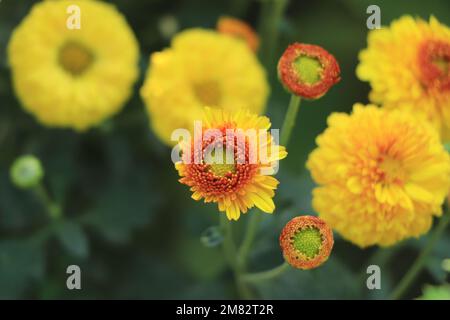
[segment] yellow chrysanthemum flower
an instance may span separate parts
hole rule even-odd
[[[357,68],[357,76],[362,80],[369,81],[372,87],[369,100],[388,108],[400,108],[422,113],[429,118],[441,133],[441,139],[450,140],[450,29],[431,16],[429,23],[420,19],[415,19],[409,16],[405,16],[393,22],[390,27],[371,31],[368,37],[368,48],[362,51],[359,56],[361,62]]]
[[[267,131],[271,125],[270,121],[267,117],[255,115],[246,110],[242,110],[232,113],[217,109],[205,108],[204,117],[201,137],[195,137],[188,142],[181,143],[181,149],[183,153],[182,160],[176,163],[176,168],[181,177],[180,182],[189,186],[194,200],[199,200],[203,198],[205,202],[213,202],[218,204],[219,211],[225,212],[229,220],[236,220],[240,217],[240,213],[246,213],[248,209],[255,206],[267,213],[273,213],[275,205],[272,199],[278,184],[278,180],[271,176],[279,160],[285,158],[287,154],[285,148],[274,144],[272,136]],[[224,161],[228,150],[234,150],[230,154],[231,162],[222,161],[218,162],[209,160],[208,151],[213,144],[222,146]],[[217,129],[220,134],[207,138],[208,129]],[[230,139],[229,130],[235,132],[235,136]],[[250,134],[248,130],[254,130],[255,135]],[[201,146],[196,150],[195,145]],[[239,132],[245,133],[241,136]]]
[[[441,216],[441,206],[450,188],[450,159],[440,142],[437,131],[426,121],[422,121],[406,111],[381,109],[373,105],[365,107],[356,103],[352,114],[334,113],[328,119],[328,127],[316,140],[318,147],[310,154],[307,164],[313,178],[319,186],[313,190],[313,206],[320,216],[341,234],[345,238],[362,247],[377,244],[386,247],[408,237],[418,236],[428,231],[432,223],[432,216]]]
[[[8,46],[8,52],[15,90],[25,109],[31,113],[42,123],[49,126],[73,128],[77,130],[83,130],[99,123],[106,118],[119,111],[132,92],[132,86],[138,75],[138,43],[124,17],[111,5],[102,2],[81,0],[44,1],[36,4],[13,33]],[[80,29],[70,29],[67,23],[71,16],[67,11],[73,4],[80,8]]]
[[[146,104],[153,129],[159,138],[168,145],[175,145],[170,139],[172,131],[177,128],[191,128],[194,120],[200,118],[204,106],[218,107],[231,112],[247,107],[251,112],[259,114],[263,112],[268,95],[269,89],[264,70],[245,42],[212,30],[196,29],[190,29],[179,34],[173,39],[171,48],[152,54],[150,60],[150,65],[146,80],[141,90],[141,94]]]

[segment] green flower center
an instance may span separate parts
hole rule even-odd
[[[211,153],[210,157],[208,156],[205,157],[205,162],[209,164],[209,171],[213,173],[216,177],[221,177],[225,176],[228,172],[235,173],[236,171],[236,167],[234,163],[228,164],[227,165],[226,158],[226,152],[225,150],[222,154],[222,161],[219,162],[221,163],[216,163],[217,161],[215,153],[215,149]]]
[[[299,76],[301,81],[308,84],[314,84],[320,81],[321,77],[322,67],[320,63],[317,59],[309,57],[305,55],[301,55],[294,61],[293,66],[295,70]]]
[[[74,76],[78,76],[84,73],[91,65],[94,59],[93,54],[83,45],[76,42],[68,42],[62,46],[59,52],[59,63],[66,71],[70,73]]]
[[[436,66],[442,73],[442,74],[447,75],[449,72],[449,59],[444,57],[440,57],[442,58],[437,58],[433,60],[433,62]]]
[[[320,232],[318,228],[312,227],[307,227],[307,228],[300,230],[294,235],[293,239],[293,244],[294,248],[307,257],[311,259],[315,257],[319,252],[322,245],[323,240]]]
[[[193,88],[196,96],[202,105],[207,106],[220,106],[221,98],[222,94],[221,93],[220,86],[218,82],[214,80],[207,80],[209,81],[204,81],[196,83]]]
[[[235,165],[233,164],[213,164],[211,165],[210,166],[210,171],[216,176],[222,177],[226,175],[228,172],[235,173],[236,171]]]

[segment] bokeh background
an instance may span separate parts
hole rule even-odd
[[[11,87],[11,76],[6,57],[6,47],[12,31],[27,13],[35,1],[2,0],[0,4],[0,298],[65,299],[87,298],[190,299],[226,299],[237,298],[232,276],[224,261],[220,247],[200,240],[206,229],[219,223],[216,206],[193,201],[186,186],[179,184],[177,174],[170,159],[170,151],[149,131],[147,114],[138,93],[148,62],[149,53],[168,47],[171,39],[165,34],[176,26],[179,30],[191,27],[214,28],[218,18],[224,14],[244,19],[257,29],[263,0],[145,0],[111,0],[127,18],[139,41],[141,53],[141,73],[132,97],[120,113],[97,128],[81,134],[68,130],[50,129],[40,125],[22,109]],[[407,13],[427,19],[432,13],[443,23],[450,25],[450,2],[446,0],[404,0],[368,1],[364,0],[302,1],[291,0],[280,25],[279,41],[272,59],[263,56],[270,79],[272,93],[267,110],[275,128],[280,128],[289,97],[276,80],[276,59],[290,42],[297,41],[321,45],[336,56],[342,68],[342,81],[323,98],[314,102],[304,101],[288,150],[290,155],[282,162],[278,178],[281,183],[275,199],[277,206],[275,214],[265,216],[251,255],[250,269],[257,272],[280,264],[283,260],[278,245],[278,235],[285,223],[293,216],[314,213],[311,207],[311,191],[314,185],[304,165],[308,154],[314,147],[314,139],[325,128],[327,116],[334,111],[349,111],[354,102],[367,102],[368,84],[360,82],[355,75],[358,51],[366,46],[366,8],[371,4],[380,5],[382,25],[389,24],[391,20]],[[370,299],[385,298],[409,267],[427,238],[409,240],[389,249],[360,249],[337,236],[331,259],[320,268],[308,272],[291,270],[275,280],[266,282],[254,288],[258,297],[279,299],[318,298]],[[9,181],[9,167],[17,156],[26,153],[35,154],[41,159],[46,171],[45,183],[54,198],[64,206],[64,218],[53,223],[40,203],[31,192],[18,190]],[[420,296],[425,285],[444,283],[447,276],[441,266],[442,259],[450,257],[450,230],[446,230],[423,271],[404,297],[413,298]],[[66,267],[72,264],[80,265],[82,272],[82,290],[69,291],[66,287]],[[371,264],[379,264],[382,272],[382,290],[368,290],[366,286],[366,267]],[[236,225],[237,241],[242,233],[247,219],[245,215]],[[104,37],[115,37],[113,30]]]

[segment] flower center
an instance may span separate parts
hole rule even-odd
[[[389,157],[385,157],[385,158],[381,160],[379,167],[382,171],[382,177],[385,181],[386,182],[396,182],[401,183],[405,178],[405,174],[403,166],[401,162],[396,159]]]
[[[221,101],[221,92],[220,87],[218,82],[214,80],[209,80],[207,81],[203,81],[198,83],[194,85],[194,91],[197,98],[204,106],[219,106]]]
[[[314,84],[321,80],[321,75],[322,67],[320,63],[317,59],[304,55],[300,55],[293,63],[293,66],[297,73],[301,81],[308,84]]]
[[[450,43],[439,41],[426,41],[420,46],[418,53],[418,58],[421,75],[421,82],[427,89],[450,90],[450,69],[449,65],[450,61]]]
[[[311,259],[315,257],[319,252],[321,248],[323,241],[322,236],[318,228],[310,226],[300,230],[294,235],[292,239],[294,248],[307,257]]]
[[[223,177],[228,173],[234,173],[236,172],[236,168],[234,164],[213,164],[211,165],[210,165],[209,169],[214,175],[219,177]]]
[[[78,76],[82,74],[89,68],[92,63],[94,59],[93,54],[83,45],[76,42],[68,42],[62,46],[59,52],[59,63],[66,71],[70,73],[74,76]]]
[[[213,163],[215,159],[212,158],[210,159],[206,157],[204,158],[205,163],[209,164],[209,171],[213,173],[216,177],[223,177],[227,175],[229,173],[235,173],[236,171],[236,167],[234,163],[230,164],[226,163],[226,152],[221,153],[223,158],[222,158],[220,163]],[[215,157],[215,154],[214,149],[212,153],[211,152],[211,157]]]
[[[192,181],[188,182],[198,190],[198,191],[208,195],[222,195],[238,191],[249,183],[253,178],[260,168],[258,164],[249,164],[249,149],[247,143],[244,151],[241,151],[238,146],[233,152],[231,156],[234,161],[226,161],[227,155],[227,149],[226,144],[223,144],[222,160],[216,153],[214,149],[210,151],[209,147],[214,146],[211,140],[202,140],[203,145],[201,151],[196,151],[195,148],[191,148],[191,156],[186,155],[186,159],[194,162],[188,165],[186,175]],[[223,134],[222,138],[217,140],[217,144],[224,143],[225,137],[225,128],[223,128]],[[239,157],[242,153],[245,157],[242,164]],[[201,161],[201,163],[195,163],[196,159]]]

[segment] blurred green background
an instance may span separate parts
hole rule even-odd
[[[190,299],[228,299],[237,297],[231,272],[225,265],[220,246],[207,246],[199,239],[207,228],[219,224],[216,206],[192,201],[187,187],[178,183],[178,177],[170,158],[170,149],[161,144],[148,128],[148,119],[138,92],[148,65],[149,54],[168,46],[170,41],[161,31],[161,23],[176,20],[179,30],[191,27],[214,28],[218,17],[228,14],[245,20],[257,29],[263,1],[251,0],[173,0],[122,0],[112,1],[127,18],[139,41],[141,52],[141,74],[132,97],[120,113],[97,128],[81,134],[67,130],[49,129],[40,125],[22,109],[11,88],[11,77],[6,58],[6,47],[11,33],[36,1],[2,0],[0,4],[0,298],[65,299],[85,298]],[[349,111],[354,102],[367,102],[368,84],[358,81],[355,75],[358,51],[366,46],[366,8],[371,4],[380,5],[382,25],[406,13],[427,19],[432,14],[445,24],[450,25],[450,2],[446,0],[367,1],[363,0],[319,1],[291,1],[280,24],[280,35],[274,58],[267,65],[272,91],[267,111],[276,129],[280,127],[289,98],[276,79],[275,67],[277,58],[290,42],[297,41],[321,45],[336,56],[342,68],[342,81],[319,101],[304,102],[288,150],[290,155],[282,163],[277,177],[281,183],[275,199],[277,209],[274,215],[265,216],[251,255],[250,268],[254,272],[281,264],[282,259],[278,244],[278,235],[285,223],[293,216],[313,213],[311,206],[311,191],[314,185],[304,166],[308,153],[314,148],[314,138],[325,128],[327,116],[334,111]],[[363,250],[337,237],[331,259],[319,269],[306,272],[291,270],[280,277],[254,288],[258,297],[279,299],[318,298],[370,299],[386,298],[416,256],[426,239],[410,240],[389,249],[370,248]],[[45,183],[54,198],[64,206],[64,216],[61,221],[51,222],[45,210],[31,192],[17,190],[9,181],[9,168],[16,157],[26,153],[35,154],[41,159],[46,171]],[[442,259],[450,257],[450,230],[446,230],[423,271],[407,293],[406,298],[418,297],[426,284],[444,283],[447,276],[441,266]],[[382,272],[382,290],[369,291],[366,287],[366,266],[374,263],[380,265]],[[72,264],[80,265],[82,272],[82,290],[69,291],[66,287],[66,267]],[[237,241],[249,216],[244,216],[236,225]],[[115,37],[113,30],[104,37]]]

